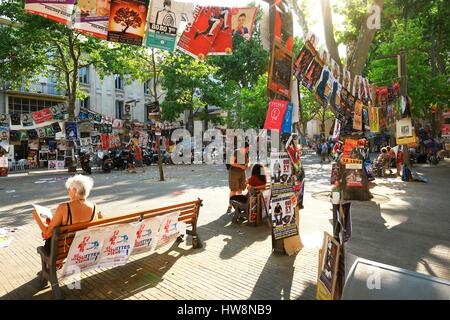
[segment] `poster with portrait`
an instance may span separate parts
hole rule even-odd
[[[318,273],[318,279],[316,295],[316,300],[332,300],[334,296],[336,285],[337,276],[341,251],[341,246],[338,241],[325,231],[324,233],[323,246],[322,246],[319,264]]]
[[[307,70],[303,78],[302,79],[302,83],[305,87],[311,91],[314,89],[321,76],[322,72],[322,68],[323,68],[319,61],[317,57],[315,57],[312,61]]]
[[[5,113],[1,113],[3,114],[0,114],[0,127],[8,129],[10,128],[10,115]]]
[[[362,83],[363,79],[362,76],[358,75],[356,76],[355,77],[353,83],[352,91],[352,95],[357,99],[362,99],[361,96]]]
[[[176,211],[170,213],[164,214],[166,215],[155,217],[159,220],[160,226],[158,233],[158,236],[156,245],[155,250],[174,242],[180,234],[178,224],[179,224],[178,219],[181,211]]]
[[[70,247],[60,278],[64,278],[73,274],[78,275],[78,273],[88,271],[97,268],[100,260],[100,256],[105,242],[105,228],[94,228],[78,231],[77,231]]]
[[[276,196],[272,195],[271,203],[272,217],[272,233],[275,240],[287,238],[298,235],[299,234],[297,224],[295,220],[295,213],[294,209],[296,200],[296,195],[293,193],[289,193],[285,194],[281,194]]]
[[[272,197],[276,197],[280,194],[290,193],[293,192],[292,179],[292,166],[289,154],[286,152],[272,152],[270,156],[270,162],[269,169],[271,174],[272,192]]]
[[[404,118],[397,121],[396,132],[396,136],[397,138],[401,138],[412,137],[413,135],[413,131],[412,122],[411,118]]]
[[[232,15],[235,11],[235,9],[224,7],[220,7],[220,12],[223,22],[220,31],[214,41],[209,51],[209,55],[227,55],[232,54],[232,45],[233,47],[232,38],[232,29],[231,27]]]
[[[110,14],[108,24],[108,33],[107,40],[110,41],[136,45],[142,45],[145,29],[147,14],[148,0],[111,0]]]
[[[79,137],[78,136],[77,122],[67,122],[65,123],[66,139],[69,140],[75,140]]]
[[[305,46],[307,46],[312,52],[316,53],[316,49],[318,45],[319,41],[319,38],[315,33],[310,30],[309,30],[307,35],[306,37]]]
[[[299,79],[303,78],[306,73],[307,70],[314,58],[314,54],[311,50],[307,45],[304,45],[300,52],[295,61],[294,68],[294,72],[297,79]]]
[[[327,66],[327,67],[331,66],[331,59],[330,55],[326,49],[322,48],[319,52],[319,57],[318,55],[319,61],[323,67]]]
[[[75,31],[94,36],[101,39],[106,40],[108,35],[108,25],[110,12],[111,0],[78,0],[75,13],[75,18],[74,29]]]
[[[364,186],[363,182],[362,171],[362,166],[361,169],[345,169],[346,177],[346,186],[349,187],[362,187]]]
[[[21,114],[21,120],[22,126],[27,127],[33,126],[33,119],[31,113],[25,113]]]
[[[158,238],[158,234],[161,224],[160,220],[155,218],[150,218],[152,219],[147,219],[137,223],[133,224],[135,231],[136,235],[132,255],[150,251],[152,251],[155,249]]]
[[[386,125],[388,129],[391,129],[395,127],[396,123],[396,105],[393,103],[392,103],[387,106]]]
[[[177,49],[191,56],[200,60],[205,60],[216,38],[221,30],[224,20],[224,14],[220,7],[202,6],[196,6],[194,9],[192,23],[188,23],[177,45]]]
[[[363,130],[363,103],[359,100],[357,100],[355,104],[354,112],[353,125],[353,129],[360,131]]]
[[[356,99],[349,91],[344,88],[342,88],[341,93],[341,112],[345,114],[353,113],[356,100]]]
[[[276,94],[279,94],[285,97],[289,100],[291,95],[291,85],[293,70],[293,54],[284,47],[277,41],[274,41],[273,51],[272,52],[269,73],[268,90]]]
[[[256,7],[249,7],[247,8],[233,8],[233,13],[231,17],[231,21],[232,35],[235,36],[241,36],[248,41],[250,41],[252,35],[257,9]]]
[[[290,4],[288,0],[275,0],[270,14],[271,18],[271,25],[273,25],[273,38],[274,42],[278,42],[285,48],[292,53],[293,49],[293,22],[292,9],[290,8]]]
[[[136,236],[136,228],[131,224],[120,224],[104,228],[104,240],[99,260],[99,267],[101,268],[105,267],[120,266],[126,264],[134,247]]]
[[[321,76],[317,84],[316,89],[316,100],[323,105],[329,104],[328,103],[329,98],[332,92],[333,81],[332,80],[331,74],[329,69],[325,66],[322,70]]]
[[[280,131],[283,123],[284,116],[286,112],[287,106],[289,102],[288,101],[278,100],[272,100],[269,105],[264,126],[264,129],[271,130]]]
[[[194,4],[191,2],[184,2],[168,0],[153,0],[150,4],[149,20],[146,31],[147,35],[146,42],[146,46],[170,51],[174,51],[176,46],[177,35],[181,33],[182,21],[184,25],[193,22],[192,15],[194,8]]]
[[[344,68],[343,72],[342,83],[342,87],[349,91],[350,91],[351,77],[350,71],[345,68]]]
[[[76,0],[25,0],[25,12],[41,16],[48,19],[58,22],[62,24],[69,25],[71,21],[72,14]]]

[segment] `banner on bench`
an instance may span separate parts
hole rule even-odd
[[[136,236],[136,228],[131,224],[122,224],[120,225],[112,226],[105,229],[104,242],[100,257],[99,266],[101,268],[105,267],[120,266],[126,264],[130,255],[133,250],[135,242]]]
[[[64,278],[73,275],[96,268],[98,265],[105,237],[105,230],[101,228],[97,229],[82,230],[77,232],[70,247],[64,267],[60,276],[60,278]]]
[[[149,251],[153,251],[155,249],[158,238],[158,234],[161,224],[160,220],[156,218],[151,218],[134,224],[135,228],[136,238],[134,244],[134,248],[132,254],[137,254]]]
[[[178,219],[180,214],[180,211],[169,213],[156,218],[160,220],[160,227],[158,235],[158,240],[156,244],[156,250],[170,243],[172,243],[177,239],[180,234],[178,223]]]

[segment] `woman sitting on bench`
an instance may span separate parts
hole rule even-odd
[[[59,204],[53,217],[50,221],[47,219],[47,225],[43,223],[38,213],[34,209],[33,215],[41,230],[43,238],[46,239],[44,248],[49,255],[50,251],[51,238],[54,228],[58,226],[65,226],[80,223],[87,223],[96,219],[101,219],[102,217],[100,212],[96,211],[96,207],[93,203],[86,201],[93,186],[94,182],[92,178],[81,175],[75,175],[67,180],[65,185],[68,191],[70,200],[69,202]]]
[[[229,200],[234,200],[239,202],[246,203],[248,199],[251,187],[256,188],[265,186],[267,182],[266,171],[264,166],[260,164],[255,164],[252,169],[251,176],[248,180],[247,183],[247,194],[245,195],[240,195],[232,196]]]

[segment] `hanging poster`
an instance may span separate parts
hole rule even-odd
[[[45,108],[41,110],[41,112],[42,118],[44,122],[49,121],[51,121],[53,118],[53,116],[50,109],[49,108]]]
[[[324,67],[328,66],[327,67],[331,65],[331,58],[327,50],[323,48],[320,50],[319,57],[319,61],[322,66]]]
[[[52,126],[48,126],[44,128],[45,132],[45,136],[48,137],[54,137],[55,135],[54,131]]]
[[[344,114],[349,114],[353,112],[354,110],[355,102],[356,102],[355,98],[349,91],[344,88],[342,88],[341,93],[341,112]]]
[[[23,113],[25,114],[21,114],[21,120],[22,126],[27,127],[33,126],[33,122],[32,115],[29,113]]]
[[[274,3],[274,31],[274,36],[273,34],[274,41],[278,42],[289,51],[292,53],[293,49],[293,20],[292,11],[288,0],[275,0]]]
[[[293,171],[298,172],[301,168],[301,156],[302,154],[301,149],[297,142],[293,141],[295,140],[293,135],[291,135],[286,143],[285,148],[291,160],[291,162],[295,170]]]
[[[54,132],[54,133],[58,133],[62,131],[60,126],[59,122],[53,122],[51,126]]]
[[[411,118],[404,118],[402,119],[397,121],[396,132],[396,136],[397,138],[401,138],[412,137],[413,135],[413,131]]]
[[[136,236],[133,250],[131,254],[138,254],[149,251],[153,251],[155,249],[158,238],[158,232],[160,228],[160,220],[155,218],[151,218],[137,223],[135,224]]]
[[[304,45],[295,61],[294,67],[295,75],[297,79],[301,79],[305,75],[307,70],[314,58],[314,55],[310,48],[309,49],[307,45]]]
[[[349,91],[350,91],[351,76],[350,71],[349,72],[345,66],[343,73],[342,83],[342,87]]]
[[[111,0],[111,6],[108,27],[108,35],[107,39],[110,41],[131,44],[138,45],[142,45],[145,29],[147,13],[148,0]]]
[[[340,251],[341,247],[338,241],[325,231],[324,235],[323,244],[321,252],[321,258],[319,262],[319,272],[316,296],[316,299],[321,300],[333,300],[336,284],[338,268],[340,256]]]
[[[336,181],[339,181],[339,165],[338,163],[334,163],[332,164],[331,175],[331,185],[334,185]]]
[[[328,104],[328,100],[331,94],[332,86],[332,81],[331,77],[330,70],[325,66],[322,70],[321,76],[316,88],[316,99],[322,104]]]
[[[36,139],[38,138],[38,134],[36,129],[32,129],[28,130],[28,133],[29,139]]]
[[[27,141],[28,139],[28,132],[25,130],[21,130],[20,133],[20,141]]]
[[[232,13],[234,13],[235,9],[224,7],[220,7],[220,14],[223,21],[220,31],[214,41],[209,51],[209,55],[228,55],[232,53],[232,32],[231,25]]]
[[[10,115],[8,114],[0,114],[0,127],[9,128],[10,128]]]
[[[288,153],[284,152],[272,152],[270,156],[270,166],[272,189],[272,197],[276,197],[280,194],[291,193],[293,190],[292,183],[292,172],[291,161]]]
[[[274,41],[274,44],[271,59],[269,74],[268,89],[273,92],[281,95],[289,99],[291,94],[291,85],[293,70],[293,54],[281,45],[278,41]]]
[[[346,183],[347,187],[362,187],[364,186],[362,178],[362,168],[360,169],[345,169],[346,171]]]
[[[332,89],[331,94],[329,98],[329,102],[332,110],[334,110],[335,114],[340,112],[340,107],[341,91],[342,87],[338,80],[333,76],[331,78],[332,86],[331,84]]]
[[[108,26],[110,10],[111,1],[99,0],[101,1],[83,0],[78,0],[75,13],[75,18],[74,29],[75,31],[94,36],[101,39],[106,40],[108,33]]]
[[[250,7],[248,8],[233,8],[234,11],[231,20],[232,35],[235,36],[239,35],[243,37],[248,41],[250,41],[252,35],[254,23],[255,18],[257,9],[256,7]]]
[[[14,113],[10,115],[11,123],[11,125],[17,126],[15,125],[20,126],[21,124],[21,114],[17,113]]]
[[[379,108],[379,123],[380,129],[385,129],[387,126],[387,106],[383,106]]]
[[[352,94],[355,98],[356,99],[361,99],[362,78],[362,76],[358,75],[356,76],[355,77],[353,83]]]
[[[379,120],[379,108],[375,107],[369,107],[369,117],[370,131],[373,133],[377,133],[380,131]]]
[[[111,226],[105,229],[104,234],[104,241],[99,260],[99,267],[101,268],[105,267],[120,266],[126,264],[133,249],[136,237],[136,228],[131,224],[122,224]]]
[[[109,150],[110,146],[110,139],[108,134],[101,134],[101,145],[103,150]]]
[[[387,106],[386,124],[387,128],[391,129],[391,128],[395,127],[396,123],[396,105],[393,103],[392,103]]]
[[[353,129],[360,131],[363,130],[363,121],[362,116],[363,105],[361,101],[359,100],[357,100],[355,104],[354,115],[353,125]]]
[[[312,91],[315,86],[320,78],[320,77],[322,73],[322,68],[323,68],[318,59],[319,58],[314,58],[309,66],[307,71],[306,71],[305,75],[302,80],[302,84],[308,89]]]
[[[180,234],[177,226],[178,224],[178,220],[180,213],[179,211],[176,212],[168,213],[162,216],[158,216],[157,218],[160,222],[160,226],[158,234],[158,238],[155,249],[158,249],[176,240]]]
[[[272,231],[274,239],[277,240],[291,237],[299,234],[297,225],[295,219],[294,209],[295,205],[292,201],[296,201],[296,197],[294,193],[289,193],[287,194],[281,194],[277,196],[272,196],[271,202],[272,214]]]
[[[332,139],[335,140],[339,138],[340,134],[341,126],[341,122],[337,119],[335,119],[333,131]]]
[[[264,127],[265,128],[263,129],[280,131],[286,111],[288,103],[288,101],[276,100],[272,100],[269,105],[265,122]]]
[[[46,137],[45,128],[43,127],[39,128],[36,129],[39,139],[40,138],[44,138]]]
[[[147,29],[147,33],[146,46],[171,51],[175,51],[177,35],[180,32],[181,22],[188,23],[192,23],[192,15],[194,8],[194,4],[191,2],[183,2],[167,0],[151,0],[150,7],[149,21]]]
[[[43,123],[45,121],[43,115],[40,111],[37,111],[32,113],[32,117],[35,123],[38,124]]]
[[[376,91],[378,106],[383,107],[387,106],[388,102],[388,88],[386,87],[379,87],[381,88],[377,88]]]
[[[224,19],[220,7],[214,7],[208,6],[204,7],[200,6],[196,6],[194,10],[192,23],[188,23],[178,43],[177,48],[181,51],[195,58],[202,60],[204,60],[208,54],[217,36],[221,30]]]
[[[366,175],[367,176],[369,181],[371,181],[375,180],[375,179],[373,175],[373,171],[372,162],[369,160],[365,160],[363,163],[364,168]]]
[[[66,25],[70,25],[72,14],[76,0],[25,0],[25,12],[41,16],[46,18]]]
[[[0,128],[0,141],[8,141],[9,143],[10,138],[10,134],[9,129],[8,129],[1,127]]]
[[[281,132],[284,133],[292,133],[292,119],[293,109],[293,105],[290,101],[287,105],[286,110],[283,121],[282,125],[282,129]]]
[[[105,241],[105,230],[101,228],[89,229],[77,231],[71,245],[62,271],[61,278],[63,278],[78,272],[84,272],[98,267],[99,260],[102,248]]]
[[[77,122],[67,122],[65,123],[66,135],[66,139],[69,140],[74,140],[78,138]]]

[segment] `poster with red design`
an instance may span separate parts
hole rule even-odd
[[[269,109],[268,109],[266,118],[264,126],[264,129],[280,131],[283,122],[285,111],[286,113],[287,106],[289,102],[288,101],[276,100],[272,100],[269,105]]]
[[[154,250],[156,246],[156,243],[158,239],[158,234],[161,224],[160,220],[154,218],[150,218],[135,224],[136,232],[136,236],[135,240],[134,247],[132,254],[137,254],[145,252]]]
[[[274,0],[274,22],[273,37],[274,41],[279,41],[288,51],[293,52],[293,20],[292,11],[288,0]]]
[[[353,122],[353,129],[361,131],[363,128],[362,116],[363,110],[363,103],[359,100],[358,99],[355,103],[354,117]]]
[[[108,35],[108,25],[110,12],[111,2],[110,0],[78,0],[76,8],[75,17],[74,30],[82,33],[94,36],[101,39],[106,40]]]
[[[110,146],[110,138],[109,134],[101,134],[101,142],[102,150],[109,150]]]
[[[231,19],[231,23],[232,33],[233,36],[239,35],[243,37],[248,41],[250,41],[252,35],[254,23],[255,18],[257,9],[256,7],[249,7],[247,8],[233,8]]]
[[[130,255],[133,250],[136,237],[136,228],[131,224],[121,224],[105,228],[104,241],[99,260],[99,268],[117,266],[126,264]]]
[[[50,109],[49,108],[45,108],[41,110],[41,112],[42,118],[44,122],[47,121],[51,121],[53,120],[53,116]]]
[[[269,74],[268,89],[274,93],[279,94],[289,99],[291,95],[291,85],[293,70],[293,62],[294,58],[292,52],[289,51],[279,43],[280,42],[275,41],[272,53]]]
[[[107,40],[117,42],[138,45],[142,45],[145,29],[148,4],[148,0],[111,0],[111,5],[108,26],[108,35]]]
[[[72,14],[76,0],[25,0],[25,12],[41,16],[46,18],[66,25],[70,24]]]
[[[220,7],[220,14],[223,21],[222,25],[218,34],[212,46],[209,51],[209,55],[228,55],[232,53],[232,29],[231,27],[232,15],[236,13],[236,9],[233,9],[225,7]]]
[[[82,230],[77,232],[70,247],[61,275],[61,278],[67,277],[74,274],[78,276],[78,273],[90,270],[98,267],[99,260],[105,237],[104,229],[99,228],[97,229]]]
[[[32,113],[32,117],[35,123],[38,124],[45,122],[44,117],[43,119],[43,114],[39,111],[37,111]]]
[[[158,239],[155,248],[156,250],[175,241],[179,235],[178,220],[181,211],[175,211],[177,212],[168,213],[163,216],[158,217],[160,224],[158,235]]]
[[[194,10],[192,23],[188,23],[178,43],[177,48],[181,51],[195,58],[202,60],[206,59],[209,52],[218,35],[221,30],[224,19],[220,7],[214,7],[208,6],[204,7],[200,6],[196,6]]]

